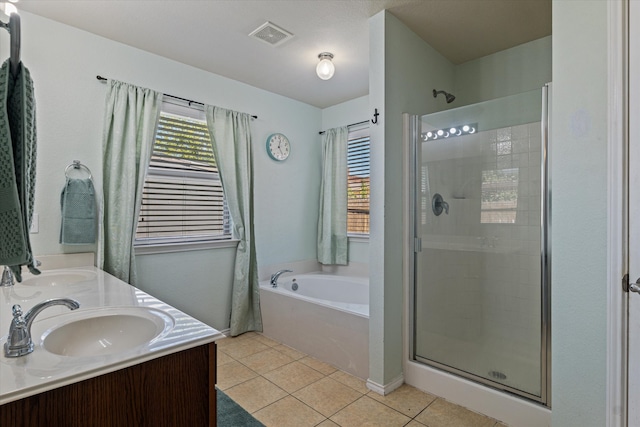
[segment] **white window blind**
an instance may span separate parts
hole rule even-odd
[[[368,128],[350,132],[348,137],[347,156],[348,175],[347,190],[348,197],[347,206],[347,228],[348,234],[369,234],[370,190],[370,141]]]
[[[142,202],[136,235],[136,239],[138,244],[160,243],[176,241],[194,241],[206,239],[230,239],[230,221],[206,123],[201,112],[185,107],[169,104],[165,102],[160,117],[149,168],[143,190]]]

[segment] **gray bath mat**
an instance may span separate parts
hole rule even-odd
[[[217,397],[217,423],[218,427],[265,427],[239,405],[220,390],[216,389]]]

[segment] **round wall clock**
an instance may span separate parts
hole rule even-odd
[[[274,133],[267,138],[266,143],[266,148],[267,152],[271,158],[277,161],[283,161],[287,159],[290,153],[290,143],[288,139],[284,134],[278,133]]]

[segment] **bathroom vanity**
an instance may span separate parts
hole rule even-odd
[[[225,337],[221,333],[138,289],[127,284],[94,267],[45,271],[39,276],[25,276],[23,282],[9,288],[0,288],[0,346],[6,342],[14,304],[19,304],[25,312],[38,303],[53,298],[72,298],[80,304],[80,308],[72,311],[62,306],[53,306],[42,311],[34,321],[31,330],[35,349],[31,354],[13,358],[0,355],[0,426],[216,426],[216,340]]]

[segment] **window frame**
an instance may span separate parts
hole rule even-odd
[[[208,234],[134,238],[134,248],[137,254],[161,253],[225,247],[236,247],[239,241],[232,238],[232,223],[227,206],[226,197],[223,189],[223,234]],[[196,181],[216,181],[221,183],[219,172],[212,172],[156,167],[148,165],[145,175],[143,187],[147,182],[149,177],[169,178],[173,177],[183,179]],[[206,125],[206,118],[203,110],[175,99],[165,97],[161,109],[161,113],[201,121]],[[142,205],[136,224],[136,233],[142,210]],[[155,136],[150,154],[152,155],[156,142]],[[159,127],[156,126],[156,134]]]
[[[358,139],[368,138],[369,154],[369,208],[368,213],[370,225],[370,213],[371,215],[370,205],[371,185],[370,172],[370,143],[371,145],[370,130],[368,124],[360,125],[349,128],[347,139],[347,162],[349,157],[349,142]],[[347,228],[347,237],[349,241],[356,242],[368,242],[370,235],[370,226],[369,227],[369,232],[365,233],[349,232]],[[348,224],[349,211],[348,209],[349,199],[347,195],[347,222]],[[347,191],[349,190],[348,181],[347,182]],[[347,179],[349,175],[347,171]]]

